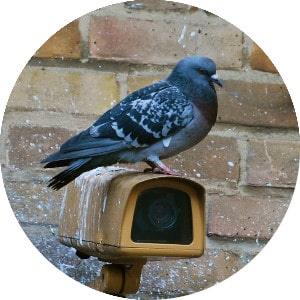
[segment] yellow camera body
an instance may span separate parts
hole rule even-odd
[[[59,234],[61,243],[77,249],[80,253],[97,257],[101,260],[117,263],[128,263],[141,259],[157,259],[161,257],[198,257],[203,254],[205,243],[205,189],[193,179],[150,173],[144,173],[117,168],[98,168],[81,176],[68,186],[64,198],[60,217]]]

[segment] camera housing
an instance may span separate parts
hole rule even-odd
[[[123,264],[150,259],[158,259],[162,257],[182,258],[187,257],[198,257],[202,255],[205,247],[205,189],[195,179],[151,173],[144,173],[132,170],[112,167],[99,168],[83,174],[67,187],[62,206],[58,233],[61,243],[74,248],[83,256],[96,256],[101,260],[119,264]]]

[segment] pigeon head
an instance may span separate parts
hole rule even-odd
[[[177,86],[184,92],[187,91],[194,91],[195,93],[202,94],[200,90],[207,89],[211,89],[215,92],[213,84],[214,83],[222,87],[222,83],[217,74],[216,73],[216,65],[213,60],[207,57],[199,56],[189,56],[179,61],[168,78],[167,77],[168,82]]]

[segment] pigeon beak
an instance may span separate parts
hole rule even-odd
[[[217,84],[221,87],[223,87],[222,81],[220,80],[217,74],[215,74],[211,76],[212,81]]]

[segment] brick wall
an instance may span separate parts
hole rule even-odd
[[[119,100],[136,89],[166,76],[179,59],[189,54],[207,55],[215,60],[224,85],[223,89],[217,88],[219,103],[218,121],[207,138],[198,145],[166,161],[172,167],[187,175],[200,179],[207,191],[207,248],[202,258],[172,262],[151,262],[145,266],[139,294],[174,296],[201,290],[223,280],[240,269],[256,255],[274,234],[288,207],[295,185],[299,159],[299,146],[298,127],[295,112],[287,89],[275,67],[260,48],[242,32],[227,22],[208,12],[182,4],[152,0],[126,2],[90,13],[69,24],[54,35],[36,52],[19,77],[8,102],[3,123],[1,141],[1,153],[2,171],[8,198],[20,224],[36,247],[57,267],[76,280],[85,283],[99,274],[101,263],[94,259],[82,261],[74,256],[74,251],[59,244],[56,237],[58,219],[63,191],[55,192],[46,187],[46,181],[58,171],[52,170],[43,170],[39,162],[48,154],[58,149],[60,144],[74,134],[88,127],[95,119]],[[143,169],[145,164],[136,164],[136,168]]]

